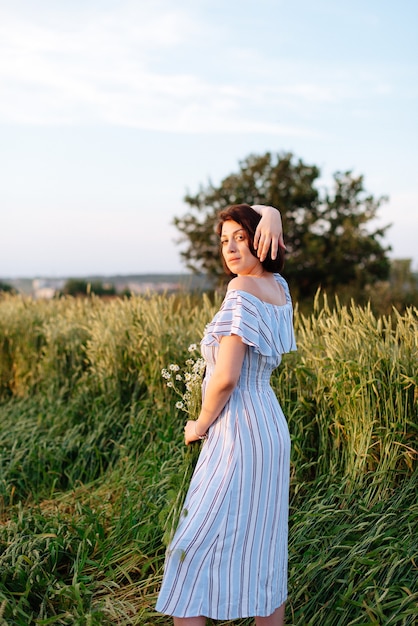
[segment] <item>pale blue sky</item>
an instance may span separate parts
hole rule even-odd
[[[350,169],[365,176],[366,189],[376,196],[389,195],[390,201],[381,208],[379,224],[393,223],[385,242],[393,246],[392,258],[414,258],[413,267],[418,269],[418,120],[418,46],[417,39],[418,5],[414,0],[354,0],[348,4],[329,0],[255,0],[135,0],[0,0],[0,277],[77,275],[184,271],[172,218],[187,212],[183,197],[211,179],[215,183],[238,168],[238,162],[253,153],[290,151],[308,163],[320,166],[323,175],[321,183],[327,186],[334,171]]]

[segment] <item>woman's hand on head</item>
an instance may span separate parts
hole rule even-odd
[[[261,215],[261,219],[257,227],[254,238],[254,247],[261,262],[265,260],[269,250],[271,247],[271,259],[276,259],[279,246],[284,249],[286,249],[283,239],[282,222],[279,210],[273,207],[265,205],[253,205],[252,208]]]

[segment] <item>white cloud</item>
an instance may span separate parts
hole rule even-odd
[[[309,103],[338,103],[350,96],[344,81],[310,82],[286,78],[288,71],[275,82],[264,72],[248,74],[247,83],[243,82],[248,54],[230,48],[238,68],[237,77],[227,82],[221,78],[214,79],[206,76],[203,57],[198,76],[192,72],[170,65],[170,56],[180,49],[187,50],[189,45],[205,35],[205,25],[180,10],[173,10],[160,3],[124,3],[112,11],[57,14],[20,18],[9,9],[0,25],[0,85],[2,96],[0,103],[0,120],[5,122],[47,125],[102,123],[169,132],[269,133],[273,135],[319,137],[318,132],[292,121],[292,111]],[[264,60],[254,50],[255,60],[261,68]],[[161,54],[164,62],[159,64]]]

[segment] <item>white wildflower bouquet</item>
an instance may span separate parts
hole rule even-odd
[[[183,371],[178,364],[171,364],[166,368],[162,369],[161,375],[166,381],[167,387],[172,388],[175,393],[181,398],[176,404],[176,408],[182,410],[189,415],[189,419],[197,419],[201,405],[201,388],[205,367],[205,361],[202,357],[194,358],[191,357],[186,360]],[[197,352],[197,344],[191,344],[187,350],[192,354]]]
[[[191,344],[188,349],[191,355],[186,361],[183,369],[177,364],[173,363],[162,369],[161,373],[166,382],[167,387],[171,388],[180,398],[176,403],[176,408],[185,412],[189,419],[197,419],[201,406],[201,389],[205,368],[205,361],[200,357],[193,358],[198,349],[196,344]],[[184,446],[177,458],[179,465],[178,472],[173,473],[170,478],[167,504],[161,512],[159,517],[163,532],[163,542],[168,546],[171,540],[181,515],[187,515],[187,511],[183,507],[184,500],[203,442],[199,440],[192,445]]]

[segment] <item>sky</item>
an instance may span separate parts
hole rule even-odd
[[[418,39],[416,35],[418,4],[415,0],[353,0],[348,4],[331,0],[175,0],[0,0],[0,278],[74,276],[186,272],[173,219],[188,212],[183,197],[212,182],[216,184],[239,168],[239,162],[251,154],[290,152],[321,170],[320,186],[330,188],[333,172],[350,170],[364,176],[365,189],[376,197],[387,196],[374,226],[392,225],[382,243],[392,247],[391,258],[412,258],[412,267],[418,270]]]

